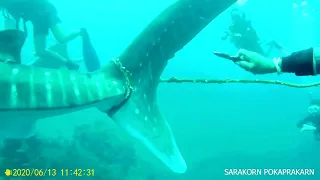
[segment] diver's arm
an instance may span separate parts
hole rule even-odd
[[[285,73],[294,73],[298,76],[302,76],[315,75],[320,74],[320,48],[311,48],[295,52],[290,55],[285,57],[281,57],[270,59],[258,53],[251,51],[243,49],[239,50],[236,56],[238,59],[235,64],[244,69],[254,74],[264,74],[273,73],[277,72],[278,74]]]
[[[298,76],[302,76],[315,75],[320,74],[320,48],[310,48],[308,49],[295,52],[288,56],[280,58],[278,58],[278,61],[275,61],[278,68],[278,72],[293,73],[294,73]]]

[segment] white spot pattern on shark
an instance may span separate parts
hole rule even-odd
[[[130,134],[138,139],[146,146],[168,167],[173,171],[177,173],[184,173],[187,168],[186,164],[177,146],[169,124],[165,121],[160,112],[156,100],[156,89],[158,85],[161,74],[169,59],[186,44],[210,22],[214,18],[220,13],[236,1],[234,0],[227,0],[223,2],[216,0],[180,0],[168,8],[153,21],[131,45],[125,51],[120,57],[123,64],[132,74],[132,84],[134,90],[130,98],[112,117],[122,127]],[[206,17],[204,20],[198,17]]]

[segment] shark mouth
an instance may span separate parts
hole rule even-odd
[[[93,107],[107,114],[124,130],[139,141],[170,169],[176,173],[184,173],[187,169],[187,165],[176,144],[171,128],[160,112],[157,104],[156,91],[161,75],[169,60],[217,16],[237,0],[179,0],[165,10],[141,32],[133,42],[119,57],[122,67],[132,74],[129,78],[131,89],[129,98],[127,93],[128,91],[127,82],[123,75],[115,65],[109,64],[99,71],[88,74],[82,74],[70,71],[49,69],[34,67],[26,67],[22,65],[11,65],[0,63],[0,93],[7,95],[0,97],[0,118],[6,126],[0,127],[0,132],[11,131],[15,128],[17,132],[27,126],[21,122],[26,122],[25,117],[29,118],[28,124],[37,122],[37,120],[81,110],[85,108]]]

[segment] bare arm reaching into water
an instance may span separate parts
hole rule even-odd
[[[293,52],[290,56],[278,57],[272,59],[263,56],[255,52],[250,51],[242,49],[239,51],[237,55],[241,60],[236,63],[238,66],[254,74],[258,74],[279,73],[277,74],[286,73],[295,73],[296,76],[307,76],[320,74],[320,48],[309,48],[309,49]]]

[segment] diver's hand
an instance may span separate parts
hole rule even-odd
[[[300,132],[309,131],[314,131],[318,129],[315,127],[315,126],[307,124],[303,124],[303,125],[300,130]]]
[[[237,58],[238,57],[242,60],[235,62],[235,63],[242,68],[254,74],[264,74],[277,72],[277,70],[274,63],[272,59],[269,59],[255,52],[249,51],[244,49],[240,49],[237,54]]]

